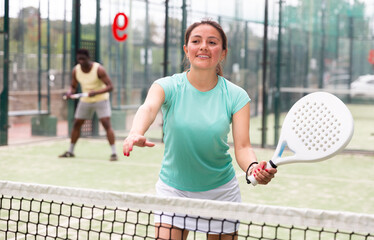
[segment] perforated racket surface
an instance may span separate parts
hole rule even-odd
[[[354,123],[351,113],[344,103],[338,98],[330,93],[322,92],[317,92],[306,95],[295,103],[285,117],[277,147],[272,158],[268,163],[266,168],[275,168],[281,165],[300,162],[313,162],[325,160],[330,158],[344,149],[350,141],[353,135]],[[294,155],[282,157],[282,153],[286,147],[294,153]],[[256,180],[252,175],[248,178],[253,185],[257,184]]]

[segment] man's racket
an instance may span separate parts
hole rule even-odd
[[[68,97],[71,99],[78,99],[82,97],[87,97],[90,95],[87,93],[75,93],[77,94],[73,94]],[[65,94],[63,97],[64,100],[67,100],[68,98]]]
[[[316,92],[307,95],[298,100],[292,107],[285,117],[282,128],[281,133],[276,149],[272,158],[267,164],[266,169],[275,168],[281,165],[300,162],[313,162],[325,160],[335,155],[344,149],[350,141],[352,137],[354,128],[354,123],[353,118],[349,110],[341,100],[332,94],[324,92]],[[295,154],[283,157],[282,154],[286,146]],[[252,174],[248,179],[252,185],[258,184]]]

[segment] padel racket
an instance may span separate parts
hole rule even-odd
[[[324,92],[316,92],[307,95],[298,100],[292,107],[285,117],[282,128],[281,133],[276,149],[272,158],[267,164],[266,169],[275,168],[281,165],[302,162],[315,162],[325,160],[335,155],[344,149],[350,141],[352,137],[354,128],[354,123],[353,118],[349,110],[341,100],[332,94]],[[282,153],[286,147],[295,154],[289,156],[282,157]],[[252,174],[248,179],[253,186],[258,183]]]
[[[87,97],[90,95],[87,93],[78,93],[74,94],[70,95],[70,96],[69,98],[72,99],[78,99],[82,97]],[[64,95],[63,98],[65,100],[67,100],[68,98],[66,95]]]

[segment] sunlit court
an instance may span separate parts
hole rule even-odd
[[[236,1],[209,0],[0,0],[0,239],[259,239],[357,239],[374,240],[374,2],[367,0],[284,0]]]

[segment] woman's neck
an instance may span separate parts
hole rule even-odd
[[[202,92],[206,92],[211,90],[216,86],[218,81],[218,77],[216,73],[211,71],[199,71],[191,69],[187,72],[187,78],[191,84],[193,86],[198,90]]]

